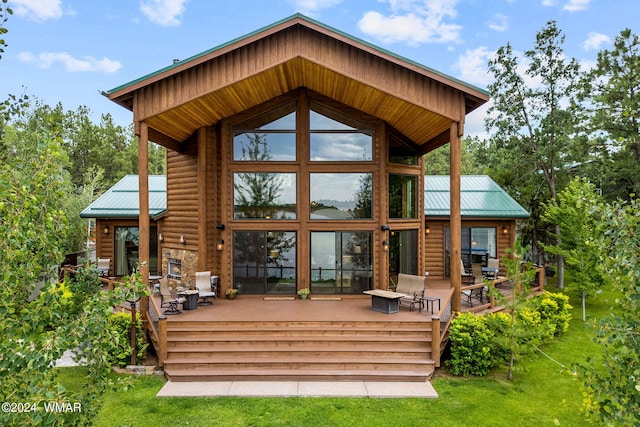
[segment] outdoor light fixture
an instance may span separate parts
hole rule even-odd
[[[164,240],[164,238],[162,232],[159,232],[158,237],[158,241],[163,242]]]
[[[136,328],[136,306],[137,302],[141,299],[141,296],[136,294],[133,288],[130,288],[126,294],[126,300],[130,305],[132,316],[130,336],[130,340],[131,346],[133,350],[132,352],[130,361],[131,365],[136,365],[137,361],[137,346],[136,339],[137,335]]]
[[[507,234],[508,232],[508,227],[505,225],[503,225],[502,228],[502,232],[503,234]]]
[[[108,234],[109,233],[109,229],[108,225],[104,225],[102,229],[102,233],[104,234]]]
[[[381,228],[382,231],[387,231],[391,228],[389,226],[385,224],[386,225],[382,225]]]
[[[222,239],[217,242],[216,248],[218,251],[222,251],[224,246],[224,239],[223,241]]]
[[[425,234],[428,234],[426,235],[430,234],[431,231],[429,225],[426,225],[425,232]]]
[[[224,230],[225,229],[225,225],[223,224],[217,224],[216,227],[216,229],[220,230]]]
[[[180,238],[180,242],[183,246],[184,244],[185,246],[186,242],[184,235],[181,235]]]
[[[383,240],[382,244],[383,248],[384,251],[388,251],[389,249],[389,242],[387,240]]]

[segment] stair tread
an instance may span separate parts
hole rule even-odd
[[[305,335],[295,336],[277,336],[261,335],[248,337],[246,336],[215,336],[211,335],[207,336],[195,337],[186,335],[176,336],[170,333],[167,337],[167,342],[184,342],[188,341],[217,342],[275,341],[279,342],[292,341],[305,341],[309,342],[318,341],[327,341],[331,342],[338,341],[359,341],[364,342],[368,341],[375,342],[391,342],[412,341],[425,342],[430,341],[430,337],[426,336],[377,336],[373,335],[369,336],[338,335],[322,336]]]
[[[181,357],[170,354],[164,362],[165,364],[201,364],[205,363],[212,364],[227,364],[229,365],[247,363],[301,363],[305,364],[324,363],[346,363],[354,365],[369,364],[394,364],[398,365],[411,364],[431,364],[435,362],[431,359],[421,358],[396,357],[398,358],[360,357],[355,356],[349,357],[337,357],[327,356],[313,357],[289,356],[285,355],[279,356],[267,356],[263,357],[246,355],[237,357],[219,357],[213,358]]]
[[[303,375],[332,376],[337,374],[344,375],[361,375],[365,373],[372,376],[414,376],[418,375],[423,376],[430,375],[432,370],[397,370],[353,369],[335,369],[329,368],[307,369],[293,369],[279,368],[264,370],[266,369],[244,369],[240,371],[227,369],[212,368],[195,370],[191,369],[170,368],[166,368],[165,371],[169,376],[215,376],[234,375],[241,376],[245,375],[268,376],[291,376],[293,377]]]
[[[214,347],[203,345],[199,346],[194,346],[168,347],[168,353],[196,353],[201,352],[205,353],[209,352],[214,353],[237,352],[298,352],[302,353],[317,352],[334,352],[338,353],[349,352],[353,352],[357,353],[368,352],[393,353],[393,352],[404,353],[431,353],[431,345],[421,347],[405,347],[397,346],[388,348],[373,345],[369,347],[360,347],[356,348],[347,345],[341,346],[332,346],[328,348],[320,348],[312,346],[298,347],[271,345],[266,345],[258,347],[254,346],[220,346]]]

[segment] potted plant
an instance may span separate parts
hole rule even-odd
[[[310,290],[307,288],[303,288],[297,291],[298,295],[300,295],[301,299],[305,300],[307,299],[309,294],[310,294]]]
[[[238,290],[234,288],[230,288],[232,289],[227,289],[225,293],[226,293],[227,300],[228,299],[235,299],[236,296],[238,292]]]

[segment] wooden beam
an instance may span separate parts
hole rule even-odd
[[[149,202],[148,165],[148,126],[143,121],[139,125],[140,133],[138,141],[138,168],[139,190],[139,260],[141,264],[140,271],[142,277],[143,283],[148,283],[150,254],[150,225]]]
[[[148,131],[148,136],[149,140],[155,143],[177,152],[183,152],[183,146],[181,142],[174,139],[166,135],[165,134],[150,127],[147,127]]]
[[[458,133],[458,127],[456,122],[451,124],[450,133],[450,215],[450,279],[451,285],[454,289],[454,293],[452,299],[452,306],[454,311],[461,311],[461,237],[461,202],[460,198],[461,184],[461,143]]]
[[[427,142],[420,146],[419,153],[417,153],[421,156],[442,146],[450,142],[450,129],[448,129],[441,133]]]

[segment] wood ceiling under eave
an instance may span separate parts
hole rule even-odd
[[[303,87],[384,120],[424,150],[439,144],[453,122],[463,123],[465,114],[488,100],[485,93],[342,35],[305,19],[295,18],[264,31],[168,68],[111,91],[107,97],[133,111],[135,123],[145,121],[150,127],[150,139],[173,149],[195,133],[200,127],[213,125],[222,119],[237,114],[299,88]]]
[[[222,119],[242,112],[300,87],[305,87],[330,98],[384,120],[418,145],[432,139],[449,128],[453,120],[391,95],[373,87],[301,58],[296,58],[176,107],[149,117],[139,117],[151,127],[177,141],[184,141],[200,127],[213,125]],[[170,91],[171,87],[164,87],[160,91]],[[450,99],[442,102],[455,102]]]

